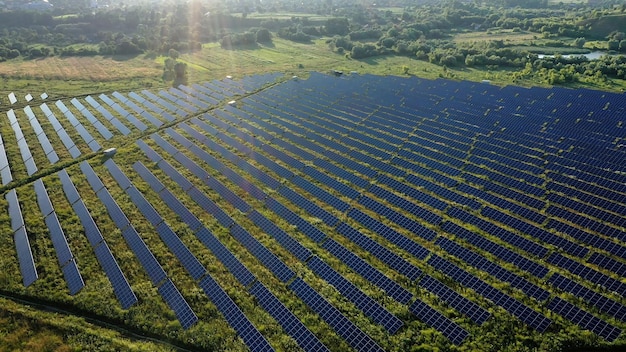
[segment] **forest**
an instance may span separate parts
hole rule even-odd
[[[16,11],[0,13],[0,60],[30,60],[53,56],[169,55],[173,51],[183,53],[199,51],[203,44],[215,42],[226,48],[253,47],[260,43],[271,43],[272,35],[300,43],[311,43],[315,40],[325,39],[329,51],[357,60],[383,56],[404,56],[438,65],[443,68],[442,75],[453,77],[450,68],[478,67],[495,72],[502,70],[511,72],[512,81],[531,79],[548,84],[591,83],[626,78],[626,59],[619,54],[626,53],[626,4],[619,5],[609,1],[590,6],[578,3],[549,3],[545,1],[445,1],[386,8],[384,3],[369,7],[348,2],[327,0],[311,2],[305,5],[288,2],[251,3],[241,2],[205,3],[198,1],[183,3],[170,2],[158,7],[137,3],[94,10],[66,3],[51,13]],[[598,51],[606,54],[595,60],[588,59],[584,54]]]

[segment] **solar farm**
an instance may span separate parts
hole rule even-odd
[[[307,79],[273,74],[226,79],[157,91],[119,92],[54,100],[46,94],[0,98],[1,233],[0,250],[11,254],[0,262],[2,290],[76,309],[83,313],[158,336],[191,350],[403,351],[438,346],[448,350],[521,350],[520,344],[534,350],[550,350],[549,341],[563,341],[565,346],[626,346],[623,330],[626,325],[626,131],[626,97],[622,94],[562,88],[501,87],[477,82],[350,74],[338,77],[314,72]],[[118,152],[110,158],[101,152],[114,147]]]

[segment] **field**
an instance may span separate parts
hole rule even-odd
[[[212,46],[195,56],[184,56],[198,81],[211,74],[240,76],[277,67],[289,73],[219,81],[191,86],[187,95],[177,90],[98,95],[76,97],[82,105],[61,100],[98,144],[96,148],[59,105],[37,98],[28,104],[19,96],[13,123],[6,104],[0,129],[13,181],[4,180],[0,232],[17,236],[25,228],[39,279],[21,281],[27,260],[18,262],[12,235],[0,238],[0,281],[6,294],[38,307],[53,305],[64,307],[48,325],[50,313],[27,309],[10,323],[9,344],[44,342],[59,350],[107,345],[130,350],[241,350],[270,347],[276,350],[319,349],[318,343],[338,351],[369,347],[401,351],[417,348],[451,350],[567,350],[567,346],[623,348],[623,284],[618,274],[624,233],[618,183],[624,175],[606,171],[609,166],[624,171],[608,157],[618,157],[620,140],[608,116],[622,107],[612,95],[577,98],[569,95],[570,104],[551,100],[552,95],[569,93],[567,89],[500,87],[478,83],[349,74],[344,79],[315,73],[295,81],[290,76],[305,72],[296,65],[317,64],[349,70],[360,65],[396,67],[403,61],[356,61],[309,51],[310,57],[296,56],[298,45],[278,42],[282,53],[265,48],[238,54]],[[135,297],[125,310],[123,297],[97,253],[104,246],[109,248]],[[566,138],[564,142],[541,142],[541,138],[566,137],[571,125],[617,138],[596,138],[597,147]],[[271,295],[299,320],[302,334],[290,333],[285,315],[267,305]],[[62,243],[50,236],[57,217],[73,259],[59,263]],[[60,160],[51,161],[25,105],[29,105]],[[63,271],[75,262],[84,281],[72,295]],[[79,155],[63,142],[57,123],[38,105],[46,103],[76,146]],[[182,295],[177,304],[166,303],[162,290],[170,281]],[[598,115],[594,120],[577,121],[571,111],[589,109]],[[25,139],[38,170],[30,171],[20,140]],[[84,231],[83,203],[99,231]],[[583,153],[597,154],[603,149],[608,160],[579,161]],[[15,190],[25,225],[20,226],[10,195]],[[119,152],[108,163],[97,151],[114,146]],[[44,185],[55,211],[48,210],[37,185]],[[75,185],[81,201],[71,200],[68,183]],[[15,316],[19,305],[7,304],[7,317]],[[100,119],[102,128],[88,120],[86,111]],[[515,114],[515,120],[501,118],[502,109]],[[559,259],[588,269],[579,272]],[[32,339],[25,337],[24,329],[37,331]],[[561,176],[564,167],[577,178]],[[581,285],[576,290],[566,286],[567,281]],[[576,309],[573,317],[567,311],[572,303]],[[90,325],[72,328],[85,319]],[[182,253],[183,245],[196,260]],[[106,138],[102,126],[113,133]],[[596,259],[610,258],[609,265]]]

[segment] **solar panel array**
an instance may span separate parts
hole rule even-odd
[[[141,134],[137,144],[150,164],[120,158],[103,163],[122,193],[113,190],[99,169],[84,160],[75,176],[84,178],[108,216],[158,292],[185,330],[202,321],[169,275],[169,263],[158,261],[147,238],[159,238],[247,346],[254,351],[274,350],[263,333],[243,311],[229,289],[201,263],[206,261],[177,232],[174,224],[184,224],[244,293],[251,296],[303,350],[328,350],[310,329],[312,320],[324,323],[355,350],[381,350],[379,329],[365,329],[368,323],[377,325],[388,334],[400,334],[416,320],[436,330],[452,344],[461,345],[489,319],[494,306],[540,334],[550,334],[566,321],[612,342],[619,338],[626,319],[624,272],[626,268],[626,225],[624,152],[620,149],[622,100],[607,92],[600,96],[586,90],[503,87],[464,82],[350,75],[338,78],[312,73],[308,80],[291,80],[248,94],[279,76],[271,75],[235,80],[227,79],[164,90],[105,94],[71,99],[74,112],[61,100],[54,104],[84,143],[75,144],[51,108],[44,103],[40,107],[73,160],[83,156],[81,150],[98,151],[109,139]],[[92,216],[92,200],[85,201],[64,169],[58,173],[64,193],[122,308],[127,309],[139,301]],[[33,182],[39,208],[71,295],[78,293],[84,284],[62,224],[41,178]],[[38,277],[15,188],[5,194],[24,286],[32,284]],[[28,144],[18,120],[24,116],[12,110],[6,112],[28,175],[38,172],[32,152],[37,146]],[[58,150],[29,106],[23,110],[50,164],[57,163],[66,152]],[[9,164],[12,157],[0,139],[0,168],[3,186],[14,180]],[[158,237],[140,234],[133,224],[146,220]],[[219,102],[241,95],[238,104],[219,107]],[[272,291],[287,291],[293,301],[281,301]],[[143,220],[124,211],[128,207],[139,210]],[[138,178],[149,185],[148,191],[131,181]],[[302,319],[303,309],[316,315],[313,320]],[[165,205],[175,216],[160,214]],[[401,305],[407,314],[396,314]],[[175,120],[192,116],[184,123]]]
[[[69,247],[66,237],[50,199],[42,180],[39,179],[34,182],[34,186],[38,204],[42,215],[50,233],[53,246],[56,252],[58,262],[63,272],[71,295],[78,293],[84,286],[83,280],[74,257]]]

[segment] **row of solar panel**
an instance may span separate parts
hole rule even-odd
[[[9,119],[10,124],[14,132],[20,152],[23,161],[26,167],[27,174],[30,176],[37,172],[38,170],[33,157],[27,143],[18,121],[13,110],[12,109],[6,112]]]
[[[41,178],[34,182],[34,187],[40,210],[51,237],[52,243],[56,253],[59,265],[63,273],[71,295],[78,293],[84,286],[84,282],[77,266],[76,262],[67,242],[64,231],[62,229],[45,187]]]
[[[275,232],[274,230],[273,232]],[[267,225],[266,224],[266,226],[267,226]],[[464,301],[464,303],[465,303],[465,302]]]
[[[231,228],[231,233],[236,238],[243,238],[242,243],[248,243],[247,247],[258,257],[259,257],[264,264],[278,276],[281,280],[286,281],[293,277],[294,273],[284,267],[285,266],[276,264],[276,261],[270,253],[265,250],[261,250],[260,244],[256,244],[252,249],[250,243],[255,243],[256,241],[244,230],[238,225]],[[261,222],[266,229],[270,223],[259,214],[258,213],[252,218],[257,220],[255,222]],[[220,170],[224,170],[227,168],[222,165],[217,167]],[[376,322],[381,323],[383,322],[388,323],[388,319],[384,319]],[[358,306],[362,307],[360,300],[355,302]],[[374,314],[374,318],[382,315],[380,314]],[[287,235],[283,233],[283,238],[288,237]],[[163,166],[163,160],[158,164]],[[382,309],[380,306],[378,310]],[[293,247],[292,243],[291,247]]]
[[[14,237],[14,241],[23,283],[26,288],[39,278],[35,265],[34,260],[22,214],[16,190],[13,189],[5,194],[5,198],[8,204],[8,208],[11,225]]]
[[[9,184],[13,179],[11,172],[10,167],[2,138],[0,134],[0,178],[3,186]]]
[[[232,254],[228,249],[205,228],[201,226],[196,233],[198,237],[229,269],[242,284],[249,287],[253,283],[250,291],[260,299],[262,298],[267,307],[266,309],[280,322],[284,329],[294,337],[303,348],[312,348],[318,351],[323,346],[315,336],[303,325],[268,291],[254,277]],[[222,311],[231,325],[235,328],[252,350],[259,350],[256,342],[259,338],[265,341],[238,308],[233,314],[229,312],[235,309],[231,308],[226,311]],[[160,189],[159,195],[170,194],[168,190],[161,187],[162,185],[142,164],[136,163],[134,167],[156,192]],[[209,293],[204,285],[210,282],[213,287],[219,286],[207,275],[201,282],[201,285],[219,308],[223,299],[232,302],[224,293],[220,299]],[[183,218],[183,209],[188,210],[174,198],[165,197],[164,201]],[[242,227],[236,226],[236,234],[241,239],[247,237]],[[205,204],[211,201],[199,191],[194,198],[198,202],[198,195],[204,196],[204,201],[197,204]],[[208,211],[215,210],[216,207],[204,208]],[[248,325],[247,329],[237,328],[242,325]],[[143,144],[144,151],[147,146]]]

